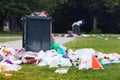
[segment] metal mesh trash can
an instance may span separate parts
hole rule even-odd
[[[52,26],[52,17],[46,17],[32,16],[26,16],[25,19],[23,31],[23,49],[24,47],[26,51],[40,52],[38,51],[43,50],[45,51],[50,49],[50,41]]]

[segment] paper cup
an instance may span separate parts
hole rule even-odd
[[[5,76],[7,79],[12,77],[12,74],[5,74]]]

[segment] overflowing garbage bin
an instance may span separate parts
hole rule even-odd
[[[50,42],[52,26],[52,17],[48,17],[34,16],[28,15],[30,16],[25,16],[24,20],[23,35],[23,49],[24,47],[26,51],[40,52],[38,51],[43,50],[45,51],[50,49]]]
[[[76,26],[75,28],[74,26],[73,33],[79,35],[80,35],[80,26]]]
[[[83,21],[81,19],[80,21],[74,22],[72,25],[72,29],[74,34],[80,35],[80,28],[83,23]]]

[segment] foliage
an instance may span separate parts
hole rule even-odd
[[[0,31],[3,31],[3,28],[4,24],[3,24],[6,19],[9,20],[17,18],[18,19],[21,19],[21,17],[25,17],[23,16],[28,15],[32,12],[40,10],[44,10],[50,13],[50,14],[54,12],[54,10],[57,6],[59,4],[63,4],[68,0],[4,0],[0,1],[0,7],[1,5],[0,10]],[[21,23],[20,22],[18,23],[19,20],[15,20],[17,21],[15,22],[12,23],[10,20],[11,24],[10,22],[10,28],[11,26],[13,27],[18,25],[13,25],[14,24],[19,24]]]
[[[103,32],[99,29],[94,29],[90,31],[90,34],[101,34]]]
[[[120,4],[120,0],[68,0],[66,4],[65,5],[61,5],[64,7],[60,9],[62,10],[56,9],[58,10],[55,10],[59,12],[56,12],[56,15],[60,17],[54,17],[56,18],[56,22],[57,24],[57,20],[58,20],[58,24],[55,25],[60,27],[57,27],[57,29],[60,30],[59,28],[62,26],[67,27],[67,29],[70,29],[72,23],[81,19],[84,19],[85,23],[84,25],[85,25],[82,29],[81,27],[81,31],[83,29],[87,31],[85,32],[89,32],[87,30],[91,31],[89,30],[91,30],[90,26],[91,27],[94,29],[99,28],[99,27],[101,24],[105,24],[109,25],[110,24],[106,23],[103,21],[106,19],[108,23],[109,21],[110,23],[114,20],[113,19],[115,20],[116,18],[113,18],[117,15],[115,14],[119,15],[119,13],[114,14],[116,9],[119,10],[120,8],[119,9]],[[106,18],[103,18],[105,19],[101,18],[106,15],[103,14],[110,15],[112,16],[109,17],[113,17],[112,20],[112,21]],[[98,21],[102,20],[104,23],[101,23]],[[61,31],[64,31],[65,32],[62,28],[61,29]],[[116,23],[119,24],[119,23],[120,22]],[[113,15],[111,15],[112,13]],[[86,27],[88,28],[85,28]]]
[[[1,0],[0,3],[0,31],[2,31],[3,27],[4,20],[12,18],[16,18],[16,17],[20,19],[26,15],[28,15],[32,12],[35,11],[44,10],[53,15],[54,19],[56,25],[58,30],[60,30],[60,28],[64,32],[66,32],[67,29],[71,29],[71,24],[79,19],[85,19],[86,22],[84,23],[92,27],[93,23],[91,18],[95,17],[96,23],[93,24],[99,25],[97,27],[102,24],[106,24],[109,25],[106,23],[100,23],[99,21],[102,16],[106,16],[104,14],[108,15],[112,13],[115,13],[110,17],[112,17],[112,21],[116,24],[113,25],[119,27],[119,18],[120,0]],[[86,29],[84,26],[84,31],[85,29],[87,33],[91,28],[87,27]],[[110,20],[106,18],[105,19],[110,22]],[[64,28],[64,29],[62,28],[61,27],[62,25]],[[102,19],[103,21],[105,20],[103,19]],[[120,31],[116,31],[119,32],[120,32]],[[98,19],[98,23],[97,21]],[[116,17],[118,18],[115,18]]]
[[[38,10],[45,10],[51,13],[52,12],[53,12],[55,7],[59,4],[63,4],[63,3],[67,1],[65,0],[56,0],[58,1],[54,0],[2,0],[0,3],[0,7],[1,5],[0,10],[0,14],[1,12],[0,18],[5,13],[10,16],[22,16],[27,14],[33,11]]]
[[[56,8],[59,4],[63,4],[68,0],[38,0],[39,4],[38,8],[39,7],[38,9],[43,10],[45,10],[49,12],[49,13],[53,13]]]
[[[87,7],[91,14],[92,14],[93,18],[93,29],[96,29],[98,24],[98,19],[97,21],[99,14],[100,16],[100,13],[104,12],[109,13],[113,13],[117,6],[119,6],[120,5],[119,1],[120,3],[120,0],[96,0],[98,1],[94,0],[88,0],[90,1],[86,1]],[[101,14],[101,16],[102,16],[102,15]]]
[[[102,8],[106,9],[107,12],[114,12],[117,7],[120,6],[120,0],[104,0],[102,1],[103,5]]]

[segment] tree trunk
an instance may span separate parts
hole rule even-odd
[[[20,19],[18,18],[10,18],[10,31],[20,31],[21,29]]]
[[[1,17],[0,22],[0,32],[2,32],[3,31],[5,18],[3,17]]]
[[[7,11],[4,11],[6,12],[2,14],[1,12],[0,21],[0,32],[2,32],[4,28],[4,21],[6,20],[7,16]]]
[[[97,17],[95,16],[93,16],[93,29],[97,29]]]

